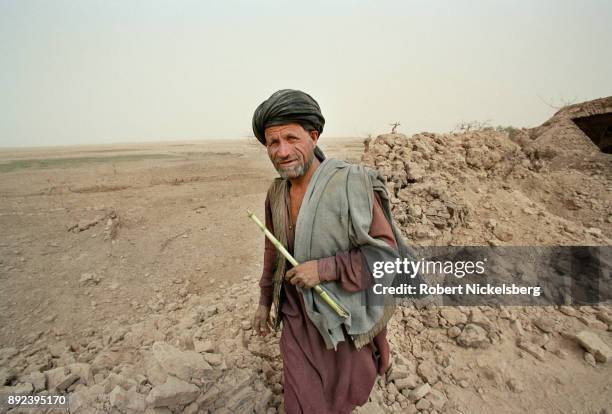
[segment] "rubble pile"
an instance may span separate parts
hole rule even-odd
[[[228,298],[218,294],[198,295],[188,294],[180,301],[152,312],[151,317],[130,326],[112,324],[102,329],[87,331],[81,341],[73,343],[39,337],[20,349],[4,348],[0,350],[0,378],[3,393],[37,395],[69,394],[71,413],[193,413],[204,412],[249,413],[282,413],[283,382],[278,333],[264,340],[253,333],[250,317],[257,304],[257,292],[252,288],[258,277],[245,277],[243,283],[227,287]],[[513,395],[529,392],[529,382],[519,365],[542,364],[532,369],[546,370],[550,364],[585,366],[592,370],[610,367],[611,351],[612,310],[608,307],[581,307],[537,308],[439,307],[428,305],[421,308],[400,306],[389,325],[388,336],[392,351],[392,366],[387,376],[379,378],[369,402],[357,410],[362,413],[389,412],[457,413],[464,409],[462,395],[500,393],[511,399]],[[504,358],[516,361],[514,367],[504,362]]]
[[[264,341],[252,332],[250,319],[258,301],[251,286],[257,283],[256,278],[245,278],[244,283],[227,288],[228,296],[187,294],[178,302],[155,310],[151,304],[151,318],[130,326],[112,324],[98,331],[91,329],[78,344],[39,337],[20,349],[4,348],[0,350],[0,379],[3,393],[35,395],[69,394],[70,413],[198,413],[202,412],[259,413],[276,412],[282,401],[282,369],[277,336]]]
[[[421,133],[408,137],[402,134],[385,134],[365,141],[366,150],[362,158],[363,164],[376,169],[386,178],[395,217],[410,244],[419,245],[609,245],[612,232],[612,214],[610,203],[610,186],[612,182],[612,157],[603,153],[576,126],[560,128],[557,122],[549,121],[539,128],[519,130],[510,138],[508,133],[491,130],[441,134]],[[566,134],[558,137],[561,142],[551,150],[550,133],[561,130]],[[562,125],[570,121],[562,117]],[[564,141],[569,134],[573,139]]]
[[[377,170],[386,178],[394,216],[411,246],[497,246],[610,245],[612,230],[612,156],[603,153],[572,121],[576,117],[612,112],[612,97],[564,109],[540,127],[509,132],[490,129],[448,134],[422,133],[408,137],[402,134],[385,134],[366,141],[362,163]],[[463,403],[467,389],[473,389],[481,396],[497,390],[497,411],[508,402],[507,412],[518,412],[507,395],[530,392],[519,368],[507,366],[501,361],[510,359],[531,360],[545,372],[551,363],[564,366],[567,374],[554,378],[559,383],[570,381],[576,370],[576,362],[595,367],[610,361],[612,337],[612,306],[484,307],[438,307],[431,304],[422,308],[404,307],[391,323],[390,338],[392,349],[399,350],[391,374],[379,384],[382,398],[376,406],[395,412],[463,412],[470,404]],[[610,399],[600,406],[591,408],[597,412],[610,404]],[[477,413],[477,405],[467,410]],[[604,284],[610,284],[608,271]],[[431,397],[431,390],[437,390],[435,397]],[[612,387],[608,377],[607,389]]]
[[[385,380],[381,378],[368,408],[376,407],[382,412],[401,412],[458,413],[470,408],[477,412],[477,407],[461,404],[467,395],[496,395],[501,406],[508,402],[507,412],[518,412],[511,403],[517,394],[526,394],[533,391],[529,373],[523,372],[519,366],[531,366],[534,371],[546,372],[552,364],[563,366],[570,371],[577,365],[590,365],[594,369],[605,368],[611,357],[610,338],[612,309],[608,307],[511,307],[503,308],[479,307],[445,307],[429,306],[424,308],[404,307],[399,310],[390,324],[389,340],[394,353],[394,363]],[[551,373],[550,378],[563,383],[571,380],[572,373],[556,376]],[[507,361],[515,361],[512,367]],[[362,412],[371,412],[364,407]],[[481,406],[482,413],[488,411]]]

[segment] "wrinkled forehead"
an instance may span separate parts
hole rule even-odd
[[[265,128],[265,138],[267,139],[275,137],[285,137],[291,135],[301,135],[307,132],[300,124],[296,123],[285,123],[287,124],[272,125]]]

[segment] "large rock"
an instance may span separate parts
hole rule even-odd
[[[465,324],[467,321],[467,316],[456,308],[452,307],[443,307],[440,311],[440,315],[452,326],[459,324]]]
[[[207,353],[202,353],[202,355],[206,362],[210,364],[212,366],[217,367],[217,369],[225,367],[224,360],[223,356],[221,354]]]
[[[426,383],[422,385],[421,385],[413,390],[408,394],[408,398],[411,402],[415,402],[421,399],[427,395],[432,389],[430,385]]]
[[[439,376],[438,369],[436,364],[430,361],[425,361],[418,365],[417,371],[418,375],[427,383],[431,384],[435,384],[438,380]]]
[[[90,386],[94,384],[92,371],[90,365],[85,363],[75,363],[68,366],[71,373],[78,375],[81,380],[83,384]]]
[[[402,390],[407,388],[408,389],[414,389],[417,385],[419,381],[419,377],[416,375],[411,373],[407,376],[402,378],[399,378],[394,381],[395,383],[396,388],[401,391]]]
[[[146,399],[147,404],[153,407],[165,407],[189,404],[196,399],[200,391],[198,387],[169,375],[165,383],[157,386],[152,389]]]
[[[151,319],[134,325],[124,336],[124,340],[127,346],[138,347],[145,345],[150,345],[158,341],[164,341],[165,337],[164,333],[156,328],[155,321]]]
[[[539,328],[539,329],[545,333],[552,333],[557,331],[558,330],[557,326],[557,322],[553,319],[549,317],[545,317],[543,316],[533,321],[534,325]]]
[[[609,362],[612,358],[612,351],[608,345],[600,338],[594,333],[587,331],[583,331],[576,335],[577,341],[590,353],[594,356],[596,361],[604,363]]]
[[[195,380],[202,380],[207,378],[213,371],[212,367],[206,361],[202,355],[198,352],[189,350],[185,351],[180,350],[171,345],[164,342],[155,342],[152,347],[152,351],[155,358],[159,364],[167,373],[185,381],[191,382]]]
[[[461,330],[460,328],[456,326],[452,326],[447,330],[447,334],[449,338],[455,338],[461,334]]]
[[[477,325],[489,332],[493,329],[493,324],[481,310],[477,308],[472,308],[470,315],[470,323]]]
[[[260,396],[260,393],[257,393],[254,389],[249,386],[240,389],[228,396],[225,406],[231,413],[250,414],[255,410],[255,404],[257,400]]]
[[[133,386],[137,385],[134,380],[125,378],[123,375],[117,374],[111,372],[101,384],[103,385],[106,393],[110,393],[116,386],[120,386],[124,389],[128,389]]]
[[[256,399],[257,401],[255,405],[254,410],[256,414],[265,414],[269,405],[273,398],[273,392],[266,388],[264,391],[259,394]]]
[[[513,238],[513,230],[511,226],[503,224],[497,226],[493,229],[493,233],[498,239],[502,241],[507,242],[511,241]]]
[[[517,344],[519,348],[525,351],[533,356],[537,359],[541,361],[545,361],[544,354],[542,348],[535,344],[525,340],[521,340]]]
[[[59,384],[66,380],[70,373],[69,369],[66,367],[60,367],[49,370],[44,373],[46,377],[47,389],[51,390],[56,389]]]
[[[223,393],[221,388],[216,384],[209,388],[206,392],[200,394],[196,401],[199,407],[203,410],[207,410],[210,412],[214,412],[215,402],[220,400]]]
[[[164,384],[168,376],[168,375],[165,371],[155,359],[151,357],[145,359],[145,372],[148,382],[154,386]]]
[[[427,400],[426,399],[422,399],[417,402],[416,407],[420,412],[429,412],[428,410],[432,407],[431,403]]]
[[[211,353],[215,351],[215,348],[212,342],[207,340],[203,341],[203,340],[194,339],[194,350],[199,353]]]
[[[57,342],[59,343],[54,343],[47,346],[47,349],[51,356],[55,358],[59,358],[65,355],[66,354],[70,354],[71,352],[69,345],[64,342]]]
[[[79,380],[79,376],[76,374],[72,373],[65,377],[63,381],[56,385],[57,390],[64,392],[65,391],[73,384],[77,381]]]
[[[435,410],[441,411],[444,407],[446,403],[447,399],[445,395],[440,391],[435,389],[432,389],[428,394],[425,399],[432,405]]]
[[[26,382],[28,382],[32,384],[35,392],[39,392],[45,390],[46,388],[46,377],[44,373],[36,371],[35,371],[31,373],[26,377]]]
[[[481,348],[487,347],[490,343],[487,337],[486,331],[482,327],[475,324],[467,324],[464,328],[460,335],[456,339],[457,343],[462,346],[466,347]]]
[[[70,394],[69,400],[69,410],[71,414],[88,414],[92,412],[92,408],[98,399],[105,394],[104,387],[100,384],[96,384],[91,387],[81,387]]]
[[[406,366],[398,364],[394,364],[389,372],[386,377],[387,382],[388,382],[400,379],[407,377],[411,374],[410,370]]]
[[[110,404],[123,412],[131,413],[133,412],[137,413],[144,412],[146,407],[145,396],[132,390],[127,391],[123,390],[120,386],[116,386],[110,394],[109,397]]]

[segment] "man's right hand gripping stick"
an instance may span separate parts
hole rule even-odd
[[[276,248],[294,267],[299,265],[299,264],[284,247],[265,226],[252,211],[247,210],[248,217],[252,219],[255,222],[265,235],[273,244]],[[346,318],[349,316],[346,310],[332,299],[325,289],[324,289],[319,285],[312,287],[318,295],[342,318]]]

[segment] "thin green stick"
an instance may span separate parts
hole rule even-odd
[[[299,265],[299,264],[278,240],[274,236],[252,211],[247,210],[248,217],[252,219],[255,222],[265,235],[273,244],[276,248],[294,267]],[[313,288],[318,295],[342,318],[348,318],[348,312],[333,300],[325,290],[319,285],[315,285]]]

